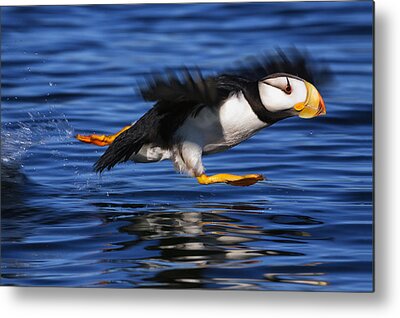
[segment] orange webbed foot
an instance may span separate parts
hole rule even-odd
[[[75,138],[82,142],[87,143],[93,144],[99,146],[106,146],[112,143],[113,140],[110,140],[109,136],[103,135],[91,134],[93,135],[81,135],[79,134],[75,136]]]
[[[89,135],[81,135],[79,134],[74,137],[81,142],[93,144],[99,146],[107,146],[111,144],[119,135],[131,127],[132,126],[125,126],[124,128],[115,134],[111,135],[99,135],[95,134]]]
[[[205,185],[209,184],[220,183],[224,183],[235,186],[249,186],[261,181],[265,180],[265,179],[262,175],[258,174],[251,174],[243,176],[234,175],[228,174],[218,174],[210,176],[208,176],[204,174],[200,175],[202,176],[197,177],[198,182]]]

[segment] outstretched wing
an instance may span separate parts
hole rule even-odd
[[[258,56],[251,56],[234,64],[233,68],[227,70],[225,73],[235,76],[245,78],[250,81],[258,81],[272,74],[279,73],[285,73],[297,76],[315,85],[321,85],[325,84],[332,79],[331,71],[327,65],[321,61],[317,61],[305,50],[301,51],[293,47],[284,51],[279,47],[275,51],[262,53]]]
[[[159,101],[174,102],[191,101],[200,104],[211,105],[217,102],[217,98],[218,94],[215,77],[211,76],[204,77],[201,71],[197,68],[193,70],[189,70],[188,68],[184,68],[177,70],[167,70],[162,74],[151,74],[145,78],[145,84],[139,86],[139,90],[144,100],[149,101]]]
[[[295,48],[291,48],[284,51],[279,48],[274,51],[265,53],[258,56],[250,56],[238,62],[234,63],[233,67],[229,68],[218,74],[213,74],[205,77],[199,69],[190,70],[187,68],[183,68],[176,71],[172,70],[168,70],[162,74],[152,75],[147,76],[145,84],[139,85],[139,90],[144,100],[149,101],[167,101],[171,102],[190,101],[200,105],[213,105],[218,104],[232,92],[242,89],[245,84],[249,82],[256,82],[274,73],[285,73],[297,76],[315,85],[321,85],[331,79],[331,73],[328,67],[321,62],[315,61],[308,52],[299,50]]]

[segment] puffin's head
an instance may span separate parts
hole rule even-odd
[[[283,73],[276,73],[278,74],[273,74],[259,81],[258,85],[261,102],[268,111],[272,113],[284,113],[287,117],[297,115],[302,118],[312,118],[317,116],[326,114],[325,104],[317,89],[310,83],[298,77]]]

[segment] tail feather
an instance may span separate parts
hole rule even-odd
[[[98,160],[94,165],[94,171],[101,173],[105,170],[109,170],[119,163],[128,161],[132,155],[137,153],[145,143],[145,136],[139,133],[139,135],[135,125],[124,132],[116,138],[106,151]]]

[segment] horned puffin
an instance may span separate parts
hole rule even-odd
[[[301,118],[311,118],[326,114],[325,102],[314,85],[318,78],[322,79],[328,70],[311,66],[309,55],[294,49],[286,54],[279,48],[277,51],[248,59],[244,62],[240,62],[236,68],[213,75],[204,76],[199,69],[166,70],[164,74],[150,75],[145,83],[139,86],[139,90],[144,100],[155,104],[135,122],[113,135],[76,135],[78,140],[100,146],[110,146],[94,165],[95,172],[101,172],[112,169],[116,164],[130,160],[139,163],[150,163],[170,159],[177,171],[196,178],[199,184],[224,183],[237,186],[248,186],[265,179],[261,174],[250,174],[242,176],[224,173],[207,176],[202,161],[202,156],[227,150],[246,140],[262,129],[286,118],[297,116]]]

